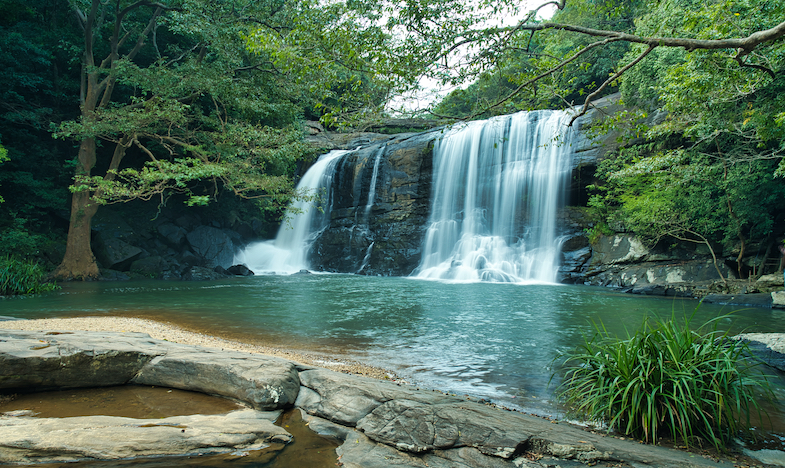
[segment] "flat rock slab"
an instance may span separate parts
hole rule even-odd
[[[559,463],[597,463],[603,461],[632,464],[638,467],[716,467],[731,468],[733,464],[708,460],[680,451],[622,440],[583,430],[572,425],[496,408],[430,391],[421,391],[414,388],[358,376],[339,374],[325,369],[311,369],[301,372],[302,389],[295,403],[302,411],[344,427],[343,432],[323,429],[325,424],[308,426],[345,441],[338,451],[345,466],[352,467],[398,466],[417,467],[450,466],[495,467],[499,466],[534,467],[548,466],[530,460],[527,456],[560,459]]]
[[[344,441],[338,450],[343,466],[368,468],[393,466],[420,467],[518,467],[535,468],[557,465],[564,467],[609,462],[618,466],[653,467],[733,467],[731,463],[710,461],[684,452],[606,437],[568,424],[503,410],[432,391],[422,391],[408,386],[315,368],[307,368],[285,360],[261,355],[175,344],[156,340],[139,333],[80,332],[70,333],[0,330],[0,389],[33,391],[56,388],[92,387],[133,383],[193,390],[239,399],[260,410],[275,410],[295,406],[311,416],[311,428]],[[134,434],[121,433],[114,440],[124,457],[139,457],[156,447],[158,435],[145,439],[141,434],[172,433],[177,438],[193,435],[198,440],[197,424],[185,423],[183,419],[170,418],[149,423],[129,422],[118,425]],[[121,454],[107,449],[97,436],[108,431],[100,419],[68,418],[78,424],[57,444],[50,445],[78,457],[104,458]],[[224,418],[216,417],[216,446],[258,445],[271,437],[283,437],[283,433],[258,420],[249,427],[235,430]],[[22,426],[19,417],[10,431],[16,434],[55,432],[36,419]],[[26,445],[27,435],[7,436],[0,433],[0,440],[13,441],[4,456],[21,456],[15,447]],[[179,454],[190,453],[190,446],[173,444]],[[49,453],[44,441],[33,449]],[[76,439],[71,433],[86,434]]]
[[[737,338],[746,341],[751,351],[766,364],[781,371],[785,371],[785,333],[746,333],[735,336]]]
[[[151,385],[196,391],[237,399],[259,410],[273,410],[291,407],[299,393],[300,383],[295,363],[282,359],[261,355],[178,344],[152,339],[143,333],[80,332],[76,333],[49,331],[36,332],[0,330],[0,389],[12,391],[37,391],[61,388],[85,388],[129,384]]]
[[[709,294],[703,298],[703,302],[723,305],[744,306],[753,307],[772,308],[772,297],[770,293],[753,293],[751,294],[738,294],[734,295],[716,294]]]
[[[217,454],[240,450],[257,450],[265,448],[272,442],[286,444],[292,440],[292,436],[285,430],[273,424],[281,412],[263,412],[248,409],[235,411],[224,415],[202,415],[182,416],[159,419],[138,419],[104,416],[94,416],[63,418],[37,418],[26,416],[0,416],[0,463],[53,463],[95,459],[112,460],[147,457]]]

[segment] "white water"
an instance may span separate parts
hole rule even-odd
[[[351,151],[335,150],[322,156],[306,173],[297,186],[297,190],[308,192],[312,195],[318,195],[319,199],[312,201],[296,201],[288,208],[283,222],[274,240],[252,244],[235,256],[234,264],[244,264],[257,274],[287,274],[310,268],[306,257],[313,241],[329,222],[329,211],[332,201],[332,195],[329,190],[335,170],[335,166],[342,156]]]
[[[556,236],[556,212],[563,202],[571,167],[571,136],[568,114],[557,111],[537,111],[520,113],[456,126],[437,142],[434,149],[434,178],[430,220],[424,243],[422,262],[413,275],[420,278],[462,281],[537,282],[552,283],[556,281],[561,241]]]
[[[381,158],[385,151],[386,145],[380,147],[376,154],[372,174],[371,181],[369,186],[368,199],[364,212],[364,221],[366,225],[368,225],[370,213],[374,203],[380,162]]]

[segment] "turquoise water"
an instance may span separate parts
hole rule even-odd
[[[31,319],[94,315],[127,315],[163,320],[223,337],[311,351],[358,360],[389,369],[418,386],[489,400],[504,406],[545,415],[558,415],[552,399],[554,383],[548,384],[553,372],[552,362],[559,352],[575,347],[592,329],[592,322],[600,322],[617,334],[637,327],[645,315],[691,314],[699,303],[692,300],[627,295],[605,289],[579,286],[478,283],[452,284],[414,279],[317,274],[286,276],[260,276],[209,282],[108,282],[64,284],[60,292],[35,297],[0,300],[0,315]],[[719,325],[734,331],[782,332],[785,327],[785,311],[757,308],[736,310],[733,320],[724,318]],[[735,309],[706,304],[699,308],[693,323],[699,323]]]

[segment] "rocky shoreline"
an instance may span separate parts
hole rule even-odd
[[[115,318],[67,320],[0,322],[0,386],[5,392],[131,384],[150,385],[198,391],[239,400],[249,407],[206,425],[189,419],[150,421],[105,417],[54,420],[8,415],[0,416],[0,463],[24,463],[81,459],[107,459],[154,456],[195,453],[218,453],[286,442],[286,432],[269,424],[284,408],[298,408],[314,431],[340,439],[339,455],[342,466],[371,468],[395,466],[416,467],[521,467],[532,468],[581,466],[602,463],[632,467],[734,467],[733,461],[711,459],[673,449],[645,445],[558,422],[504,410],[433,391],[415,389],[407,385],[333,371],[300,362],[251,352],[228,349],[227,341],[179,330],[154,322]],[[118,332],[73,330],[89,323],[97,328],[103,320],[103,326],[119,328]],[[125,329],[146,324],[163,340]],[[172,443],[132,444],[155,431],[154,440]],[[111,437],[121,441],[122,454],[111,452]],[[66,429],[78,437],[59,438],[50,435]],[[207,427],[228,428],[210,432]],[[169,338],[195,344],[174,343]],[[24,327],[33,331],[10,329]]]
[[[399,380],[395,372],[364,363],[315,354],[300,350],[286,349],[235,341],[185,329],[176,325],[153,320],[131,317],[109,316],[87,316],[83,317],[48,319],[18,320],[0,317],[0,329],[35,331],[40,330],[81,331],[134,332],[147,334],[154,339],[190,345],[202,346],[216,349],[261,354],[294,361],[301,364],[322,367],[336,371],[385,380]]]

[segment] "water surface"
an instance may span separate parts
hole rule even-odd
[[[646,314],[663,316],[692,314],[699,302],[691,300],[627,295],[600,288],[564,285],[477,283],[449,283],[403,278],[311,274],[287,276],[260,276],[209,282],[128,282],[66,283],[60,292],[35,297],[0,300],[0,315],[32,319],[94,315],[123,315],[162,320],[222,337],[349,358],[390,369],[403,378],[419,386],[489,400],[508,407],[544,415],[559,415],[552,398],[555,383],[548,384],[554,370],[552,363],[559,353],[573,348],[592,332],[593,323],[601,323],[616,334],[637,328]],[[736,332],[782,332],[785,325],[785,311],[758,308],[736,310],[733,319],[721,319],[720,326]],[[695,312],[695,324],[735,310],[706,303]]]

